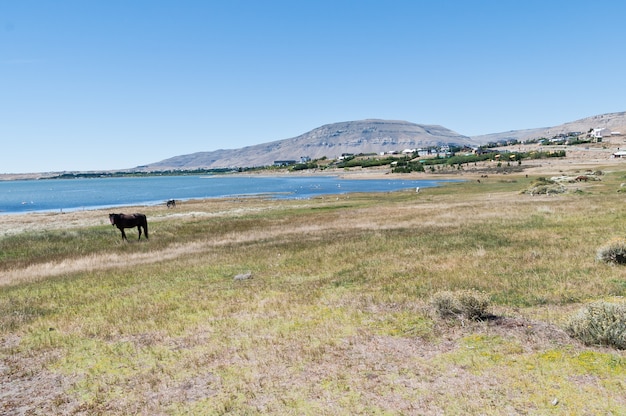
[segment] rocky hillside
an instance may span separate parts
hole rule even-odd
[[[271,165],[276,161],[292,160],[299,161],[303,157],[314,159],[325,157],[333,159],[345,154],[376,153],[445,145],[462,145],[475,146],[503,140],[515,139],[520,141],[544,137],[549,138],[562,133],[577,132],[585,132],[595,128],[605,128],[609,131],[618,131],[626,135],[626,111],[593,116],[557,126],[504,132],[472,137],[464,136],[441,126],[416,124],[404,121],[380,120],[374,119],[328,124],[296,137],[237,149],[226,149],[176,156],[162,161],[139,167],[133,170],[165,170],[174,169],[189,170],[201,168],[209,169],[264,166]]]
[[[201,152],[173,157],[156,163],[140,167],[141,170],[150,170],[214,168],[268,166],[279,160],[300,160],[302,156],[317,159],[324,157],[336,158],[345,153],[376,153],[445,145],[475,145],[479,142],[438,125],[423,125],[400,121],[378,120],[368,120],[344,122],[325,125],[294,138],[275,141],[243,148]]]
[[[570,132],[587,132],[591,129],[601,128],[605,128],[610,131],[617,131],[626,134],[626,112],[620,112],[616,113],[610,113],[589,117],[560,125],[552,127],[537,128],[522,130],[517,130],[472,137],[473,140],[480,143],[497,142],[501,140],[515,139],[520,141],[537,138],[550,138],[562,134],[566,134]]]

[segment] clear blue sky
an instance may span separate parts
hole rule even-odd
[[[124,169],[183,154],[240,147],[294,137],[327,123],[372,118],[404,120],[422,124],[439,124],[466,136],[556,125],[593,115],[626,110],[625,1],[484,0],[434,1],[409,0],[213,1],[106,0],[98,1],[0,0],[0,173]]]

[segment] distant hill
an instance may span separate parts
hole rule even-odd
[[[544,137],[549,138],[562,133],[577,132],[586,132],[594,128],[605,128],[610,131],[619,131],[626,135],[626,111],[593,116],[556,126],[511,131],[470,137],[462,135],[439,125],[425,125],[402,121],[373,119],[335,123],[322,126],[296,137],[237,149],[224,149],[177,156],[133,169],[145,171],[158,170],[188,170],[267,166],[281,160],[293,160],[298,161],[303,157],[314,159],[325,157],[333,159],[345,154],[374,153],[447,145],[476,146],[504,140],[525,140]]]
[[[523,130],[515,130],[506,132],[489,134],[478,136],[471,136],[474,141],[481,143],[497,142],[503,140],[509,140],[513,139],[521,141],[537,138],[550,138],[561,134],[565,134],[571,132],[578,132],[585,133],[594,128],[605,128],[610,131],[618,131],[626,135],[626,112],[619,112],[617,113],[610,113],[593,116],[551,127],[536,128]]]
[[[368,120],[342,122],[325,125],[291,139],[285,139],[238,149],[226,149],[196,153],[172,157],[162,161],[139,167],[142,170],[162,170],[175,169],[188,170],[200,168],[219,168],[268,166],[279,160],[293,160],[300,161],[301,156],[316,159],[326,157],[333,160],[345,153],[376,153],[445,145],[464,145],[473,146],[478,145],[476,141],[438,125],[424,125],[401,121],[368,119]]]

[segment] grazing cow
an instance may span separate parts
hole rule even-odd
[[[148,228],[147,219],[146,215],[138,213],[132,214],[124,214],[120,213],[118,214],[109,214],[109,218],[112,225],[117,227],[121,232],[123,241],[127,239],[124,228],[132,228],[137,227],[140,240],[142,233],[142,227],[144,232],[146,240],[148,237]]]
[[[169,200],[168,200],[166,204],[167,206],[167,208],[175,208],[176,206],[176,201],[173,199]]]
[[[587,176],[583,175],[579,176],[578,176],[574,179],[579,182],[583,181],[586,182],[590,179]]]

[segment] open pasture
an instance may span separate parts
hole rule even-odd
[[[522,194],[536,177],[502,175],[429,189],[378,194],[355,194],[305,200],[275,201],[259,198],[188,201],[168,210],[165,206],[132,209],[148,215],[150,240],[136,240],[136,230],[127,230],[129,242],[123,242],[104,211],[1,217],[0,246],[0,414],[141,414],[145,415],[264,414],[323,415],[383,414],[449,415],[464,414],[626,414],[626,352],[605,347],[584,345],[563,330],[572,314],[594,299],[622,302],[626,291],[626,268],[596,261],[596,250],[612,238],[625,235],[626,208],[620,184],[626,181],[626,171],[606,171],[599,181],[568,184],[568,192],[551,196]],[[492,316],[481,321],[438,318],[429,302],[435,293],[464,289],[480,290],[489,296]],[[250,279],[233,279],[249,272]]]

